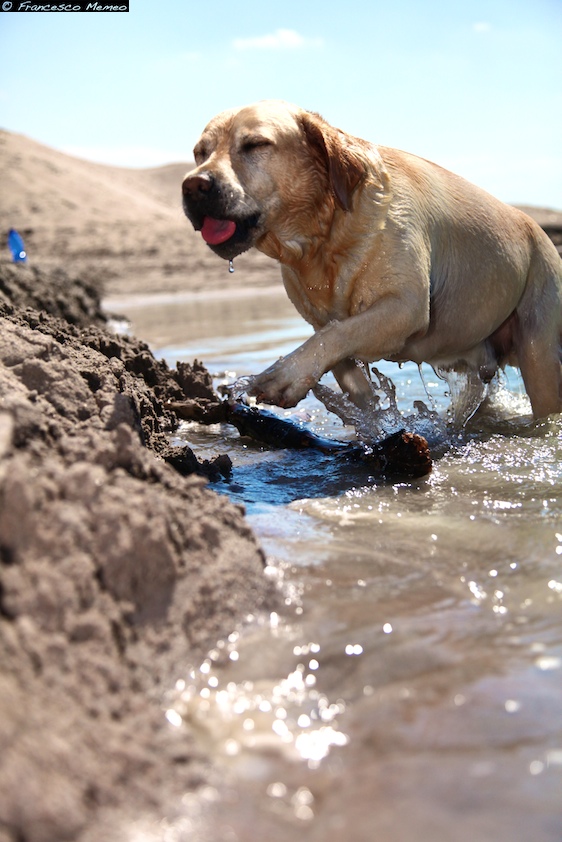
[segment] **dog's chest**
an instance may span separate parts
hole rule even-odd
[[[287,294],[299,313],[311,324],[315,327],[321,327],[333,320],[341,320],[347,318],[350,314],[349,303],[349,285],[339,279],[336,272],[310,273],[304,272],[300,273],[288,267],[282,266],[282,275]]]

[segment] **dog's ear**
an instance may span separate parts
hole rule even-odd
[[[320,115],[310,112],[303,112],[299,118],[307,141],[309,145],[327,171],[330,185],[337,204],[345,211],[350,211],[352,207],[352,195],[359,183],[363,181],[367,174],[366,165],[360,157],[353,149],[345,134],[329,125]]]

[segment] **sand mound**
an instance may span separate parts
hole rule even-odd
[[[206,372],[200,366],[179,377],[153,358],[145,344],[114,335],[98,325],[82,326],[100,305],[85,287],[59,274],[51,310],[76,314],[78,325],[40,310],[16,306],[7,299],[25,302],[31,269],[3,266],[0,273],[0,542],[0,840],[35,842],[115,839],[133,818],[164,814],[185,790],[205,780],[205,765],[188,730],[173,733],[160,708],[161,693],[215,641],[229,633],[246,613],[257,611],[270,596],[262,574],[263,556],[239,509],[209,489],[198,474],[182,477],[159,456],[176,418],[164,408],[168,395],[186,395],[190,382],[205,381]],[[50,276],[35,271],[33,299]]]

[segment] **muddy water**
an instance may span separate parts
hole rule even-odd
[[[490,415],[448,441],[429,479],[394,484],[377,481],[365,471],[319,455],[266,450],[241,439],[233,428],[186,428],[182,433],[203,456],[229,450],[235,466],[232,478],[218,489],[243,503],[268,555],[267,574],[279,584],[280,606],[270,617],[256,616],[213,649],[202,664],[178,665],[177,683],[163,703],[172,730],[189,720],[216,763],[216,783],[184,798],[175,817],[154,831],[156,839],[202,842],[288,842],[294,840],[405,842],[561,842],[562,830],[562,423],[525,424],[526,407],[515,377],[510,378],[516,398],[502,397],[502,411],[509,423]],[[148,306],[125,305],[135,330],[169,361],[200,358],[223,379],[258,372],[310,334],[280,294],[251,293],[230,301],[187,297]],[[424,387],[415,367],[380,366],[395,381],[400,405],[406,413],[429,390],[442,413],[447,405],[444,386],[429,370]],[[354,434],[312,398],[297,408],[313,429],[341,438]]]

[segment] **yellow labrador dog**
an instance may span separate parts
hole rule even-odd
[[[196,166],[183,180],[184,213],[216,254],[230,260],[253,246],[280,262],[285,289],[299,312],[316,330],[308,341],[255,378],[252,390],[263,400],[285,407],[295,405],[331,369],[340,385],[360,405],[367,405],[371,392],[360,362],[380,360],[427,362],[436,368],[476,371],[486,383],[503,364],[519,366],[536,419],[561,411],[562,262],[552,242],[532,219],[441,167],[402,151],[373,145],[332,127],[318,115],[280,101],[267,101],[219,114],[207,125],[194,150]]]

